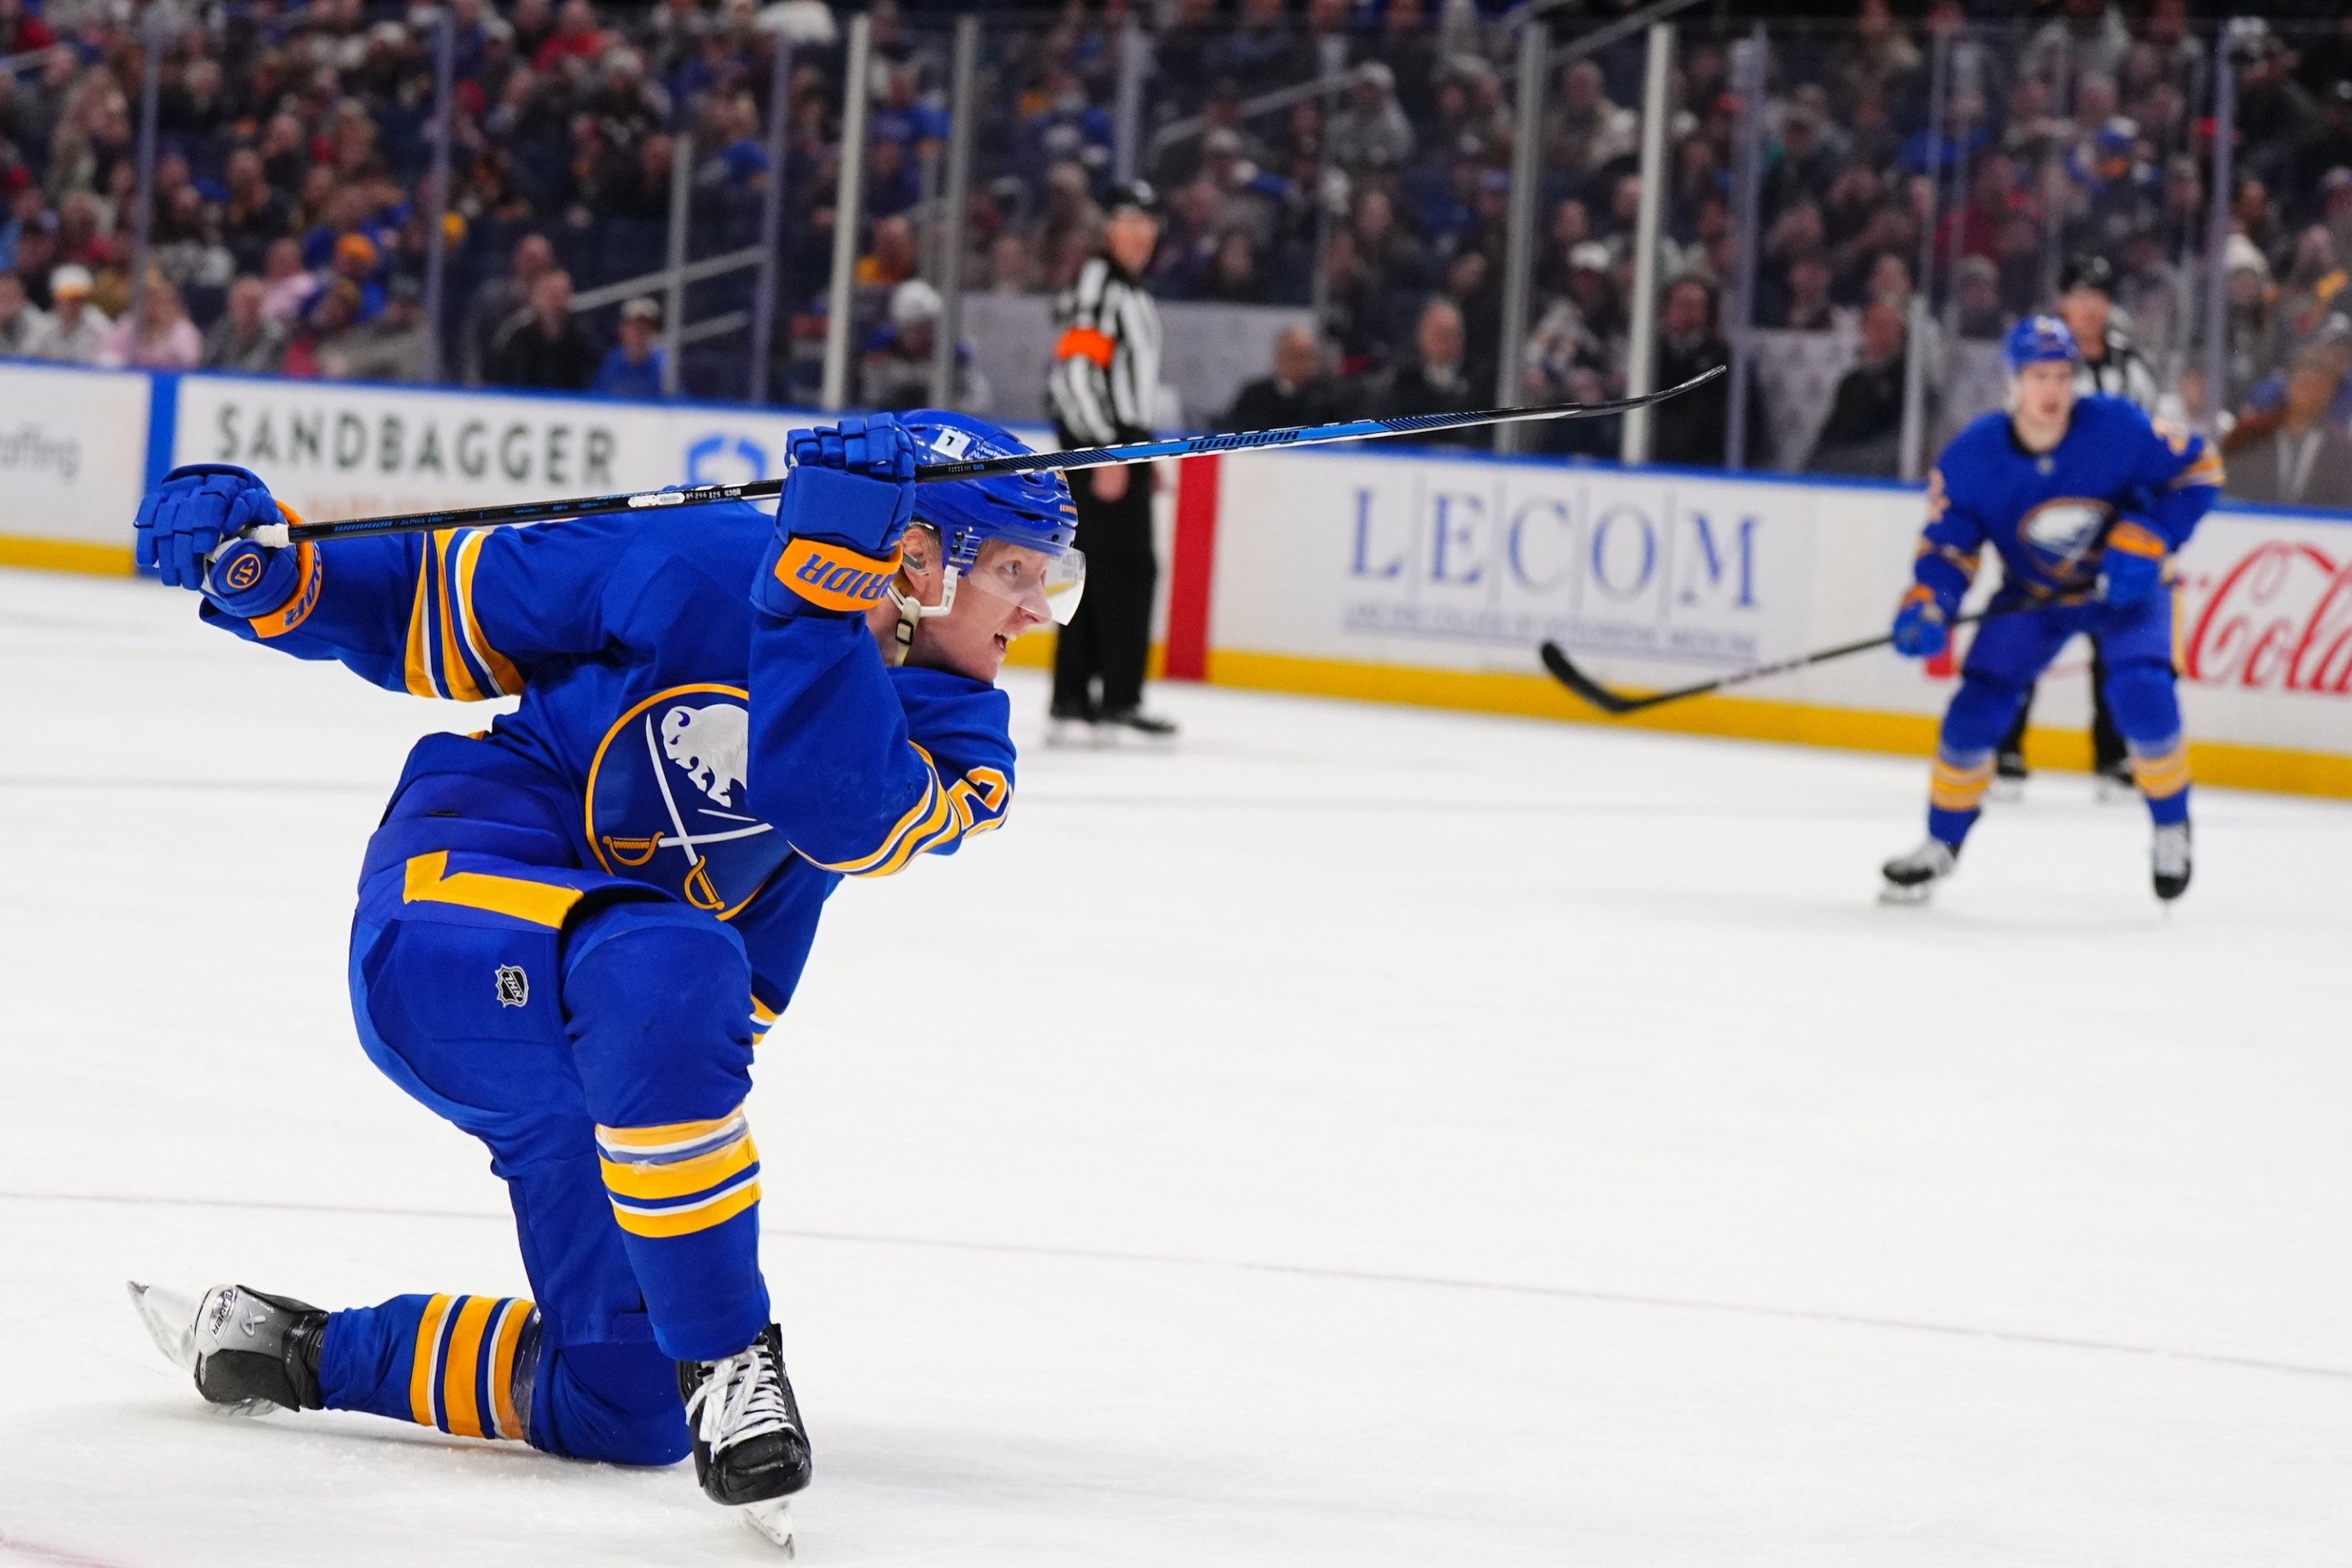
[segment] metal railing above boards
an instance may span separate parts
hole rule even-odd
[[[2246,443],[2279,416],[2291,372],[2339,386],[2352,353],[2343,269],[2352,262],[2352,151],[2321,158],[2313,124],[2335,126],[2337,148],[2352,150],[2352,35],[2338,27],[2299,44],[2255,20],[2184,30],[2178,8],[2158,7],[2132,31],[2113,16],[2085,35],[2062,21],[2011,27],[1960,26],[1947,13],[1925,29],[1869,12],[1864,25],[1749,24],[1736,31],[1686,17],[1589,67],[1538,73],[1522,52],[1510,110],[1543,143],[1513,147],[1506,290],[1494,344],[1496,393],[1511,401],[1568,401],[1681,379],[1715,359],[1732,366],[1720,393],[1658,408],[1648,438],[1630,428],[1605,452],[1590,426],[1526,427],[1526,438],[1596,457],[1916,479],[1958,427],[2001,401],[2000,336],[2021,314],[2062,310],[2085,342],[2095,383],[2172,420]]]
[[[1243,382],[1272,373],[1276,336],[1303,326],[1322,355],[1307,390],[1328,415],[1591,400],[1682,379],[1714,355],[1735,374],[1648,419],[1504,427],[1497,444],[1601,458],[1916,476],[1956,426],[2000,399],[1997,337],[2009,319],[2066,303],[2089,329],[2101,291],[2137,396],[2209,430],[2276,416],[2283,374],[2329,336],[2347,291],[2323,286],[2352,256],[2352,179],[2311,163],[2325,136],[2284,142],[2268,131],[2291,87],[2302,123],[2352,125],[2323,69],[2352,70],[2340,27],[2299,34],[2260,18],[2190,26],[2170,0],[2096,23],[1964,24],[1947,7],[1925,22],[1871,5],[1856,20],[1754,22],[1662,0],[1598,21],[1564,0],[1495,16],[1402,0],[1360,29],[1347,8],[1205,23],[1061,12],[835,16],[818,4],[768,7],[705,89],[681,70],[622,158],[595,164],[594,119],[562,93],[611,90],[636,43],[546,79],[551,133],[457,88],[472,67],[452,12],[416,14],[400,45],[413,93],[430,79],[433,109],[402,171],[424,222],[400,265],[421,272],[430,348],[419,373],[481,374],[480,312],[520,306],[515,244],[535,233],[577,279],[568,308],[593,328],[639,294],[659,301],[663,391],[811,405],[949,403],[1035,417],[1053,299],[1090,250],[1108,186],[1132,174],[1160,188],[1165,235],[1147,279],[1171,321],[1170,369],[1192,426],[1218,425]],[[193,153],[158,126],[157,89],[183,34],[154,24],[118,37],[106,58],[136,85],[139,186],[127,218],[136,337],[152,263],[175,282],[182,222],[157,241],[157,162]],[[20,74],[66,57],[45,48],[0,60]],[[639,22],[607,16],[620,43]]]

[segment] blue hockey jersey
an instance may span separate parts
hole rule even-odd
[[[2224,476],[2218,451],[2201,436],[2157,421],[2124,399],[2092,395],[2077,400],[2064,437],[2047,454],[2030,453],[2018,442],[2007,413],[1988,413],[1971,423],[1948,445],[1928,481],[1929,521],[1919,545],[1915,578],[1939,596],[1956,603],[1965,593],[1988,542],[2000,553],[2005,591],[2037,598],[2086,592],[2095,584],[2105,551],[2116,550],[2159,559],[2181,547],[2215,499]]]
[[[817,611],[781,619],[757,609],[748,593],[772,542],[772,516],[746,503],[700,507],[692,515],[630,513],[518,529],[457,531],[299,545],[299,588],[281,611],[247,622],[205,603],[205,618],[299,658],[338,660],[379,687],[466,701],[520,695],[520,706],[472,741],[431,735],[412,754],[409,774],[461,773],[494,786],[470,798],[509,801],[518,821],[565,821],[575,865],[660,888],[735,927],[750,952],[757,1012],[769,1018],[786,1005],[804,963],[822,903],[844,876],[885,875],[1001,824],[1012,802],[1013,761],[1007,698],[992,686],[943,670],[887,667],[861,616]]]

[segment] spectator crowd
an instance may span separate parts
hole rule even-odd
[[[0,353],[60,361],[400,381],[425,378],[642,395],[741,394],[745,334],[719,332],[667,363],[656,287],[628,288],[665,265],[674,173],[691,191],[690,255],[710,258],[756,243],[770,193],[781,202],[774,356],[752,381],[782,400],[813,395],[836,226],[842,47],[813,1],[446,0],[454,64],[440,316],[427,317],[438,8],[368,0],[224,0],[165,13],[113,0],[0,0]],[[1964,372],[2020,313],[2055,307],[2080,258],[2100,257],[2103,318],[2147,366],[2162,413],[2230,426],[2234,469],[2277,498],[2352,505],[2346,372],[2352,364],[2352,10],[2290,0],[2231,35],[2188,0],[1859,0],[1848,17],[1772,24],[1763,102],[1734,93],[1732,44],[1750,22],[1684,24],[1672,82],[1656,342],[1661,382],[1728,361],[1742,258],[1732,174],[1750,118],[1760,126],[1750,321],[1762,341],[1828,367],[1811,426],[1791,435],[1772,386],[1751,389],[1747,461],[1892,473],[1906,386],[1923,385],[1937,432],[1976,410]],[[1139,23],[1150,40],[1132,162],[1163,194],[1161,240],[1142,280],[1162,299],[1307,311],[1233,416],[1268,422],[1479,405],[1507,386],[1531,403],[1607,397],[1626,382],[1640,140],[1640,36],[1557,66],[1538,123],[1523,124],[1508,89],[1522,23],[1468,0],[1118,0],[988,15],[964,248],[948,256],[940,201],[951,7],[875,5],[871,124],[852,294],[862,392],[877,404],[928,400],[945,288],[1027,295],[1063,288],[1095,247],[1119,150],[1123,31]],[[2221,384],[2205,384],[2205,254],[2216,49],[2238,66]],[[1537,138],[1538,235],[1524,342],[1501,343],[1515,151]],[[1657,461],[1722,462],[1730,400],[1720,384],[1658,418]],[[149,18],[163,27],[144,278],[133,279]],[[741,268],[688,290],[690,319],[751,310],[755,271]],[[1583,0],[1539,22],[1562,43],[1633,7],[1622,0]],[[1538,427],[1554,450],[1613,455],[1617,432],[1598,420]],[[963,342],[944,354],[960,400],[984,405],[988,380]],[[796,39],[777,123],[775,51]]]

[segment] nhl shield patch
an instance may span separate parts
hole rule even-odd
[[[494,975],[496,998],[502,1007],[521,1007],[527,1005],[529,997],[529,984],[526,973],[520,966],[509,964],[498,967]]]

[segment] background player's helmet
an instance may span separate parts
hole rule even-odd
[[[914,520],[939,533],[945,563],[954,579],[967,577],[986,543],[998,539],[1043,553],[1050,563],[1042,586],[1054,620],[1066,626],[1076,607],[1084,579],[1084,558],[1074,547],[1076,514],[1066,480],[1057,472],[1025,472],[925,484],[917,489]],[[898,416],[915,440],[918,466],[1028,454],[1033,449],[1003,427],[964,413],[925,408]],[[951,589],[940,611],[952,604]]]
[[[2079,363],[2081,355],[2075,338],[2064,321],[2055,315],[2034,315],[2021,319],[2007,335],[2003,347],[2004,363],[2009,374],[2014,378],[2027,364],[2055,361]]]

